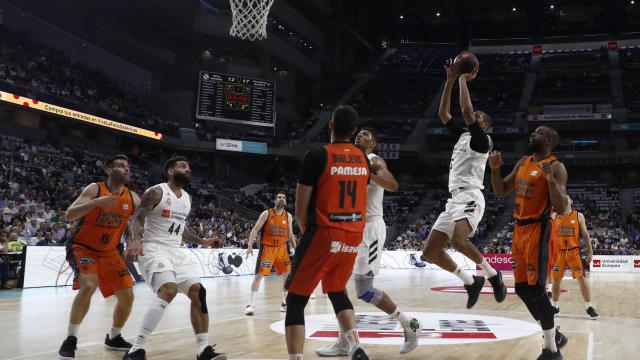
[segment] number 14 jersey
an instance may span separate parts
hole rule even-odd
[[[180,198],[176,196],[167,183],[162,183],[157,185],[162,191],[162,197],[160,201],[146,218],[144,229],[143,241],[146,243],[156,243],[178,247],[181,245],[182,237],[186,224],[186,220],[191,208],[191,202],[189,194],[183,189]]]
[[[370,172],[368,159],[361,150],[352,144],[336,142],[325,146],[326,156],[326,166],[317,182],[315,193],[315,224],[320,227],[334,228],[350,232],[363,232],[365,227],[367,204],[367,187],[369,182]]]

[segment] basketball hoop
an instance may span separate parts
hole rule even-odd
[[[274,1],[275,0],[229,0],[233,16],[232,17],[233,24],[229,31],[230,35],[243,39],[252,41],[266,39],[267,37],[267,24],[269,11]]]

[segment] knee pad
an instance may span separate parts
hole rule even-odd
[[[206,300],[206,290],[202,284],[200,284],[199,293],[199,298],[201,306],[201,311],[203,314],[207,314],[208,312]]]
[[[355,275],[354,279],[357,296],[360,299],[375,306],[382,300],[383,296],[383,292],[373,287],[373,278],[369,276]]]
[[[294,294],[289,292],[286,299],[287,309],[285,320],[285,327],[289,326],[300,325],[305,325],[304,310],[309,299],[309,296],[305,296]]]
[[[328,295],[334,309],[336,315],[345,310],[352,310],[354,309],[352,304],[344,290],[340,292],[329,292]]]

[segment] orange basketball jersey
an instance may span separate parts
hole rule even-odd
[[[367,198],[367,189],[370,171],[367,158],[361,150],[351,143],[333,143],[324,146],[327,156],[326,166],[318,181],[315,191],[315,209],[315,224],[320,227],[325,227],[339,229],[350,232],[363,232],[365,227]]]
[[[116,249],[119,243],[122,235],[134,210],[133,199],[128,187],[124,187],[123,193],[112,195],[117,204],[107,208],[96,207],[89,211],[80,221],[78,225],[78,229],[72,241],[73,244],[81,245],[93,250],[104,251]],[[104,182],[98,182],[99,188],[98,197],[109,195],[111,192]]]
[[[513,216],[517,220],[531,220],[540,219],[545,212],[550,212],[551,205],[548,184],[541,166],[551,166],[549,165],[558,159],[551,154],[550,156],[536,163],[533,156],[529,156],[522,162],[517,171],[515,178],[515,208]]]
[[[287,211],[283,210],[282,214],[277,215],[274,208],[268,209],[268,218],[262,228],[261,244],[267,246],[285,246],[289,233],[289,220]]]
[[[579,221],[578,212],[574,210],[571,214],[567,215],[558,215],[556,219],[556,223],[558,228],[558,248],[563,250],[568,249],[579,247],[580,227]]]

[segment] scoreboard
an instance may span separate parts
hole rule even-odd
[[[222,74],[201,70],[199,78],[196,118],[203,120],[210,120],[269,127],[275,127],[275,81],[254,79],[240,76]]]

